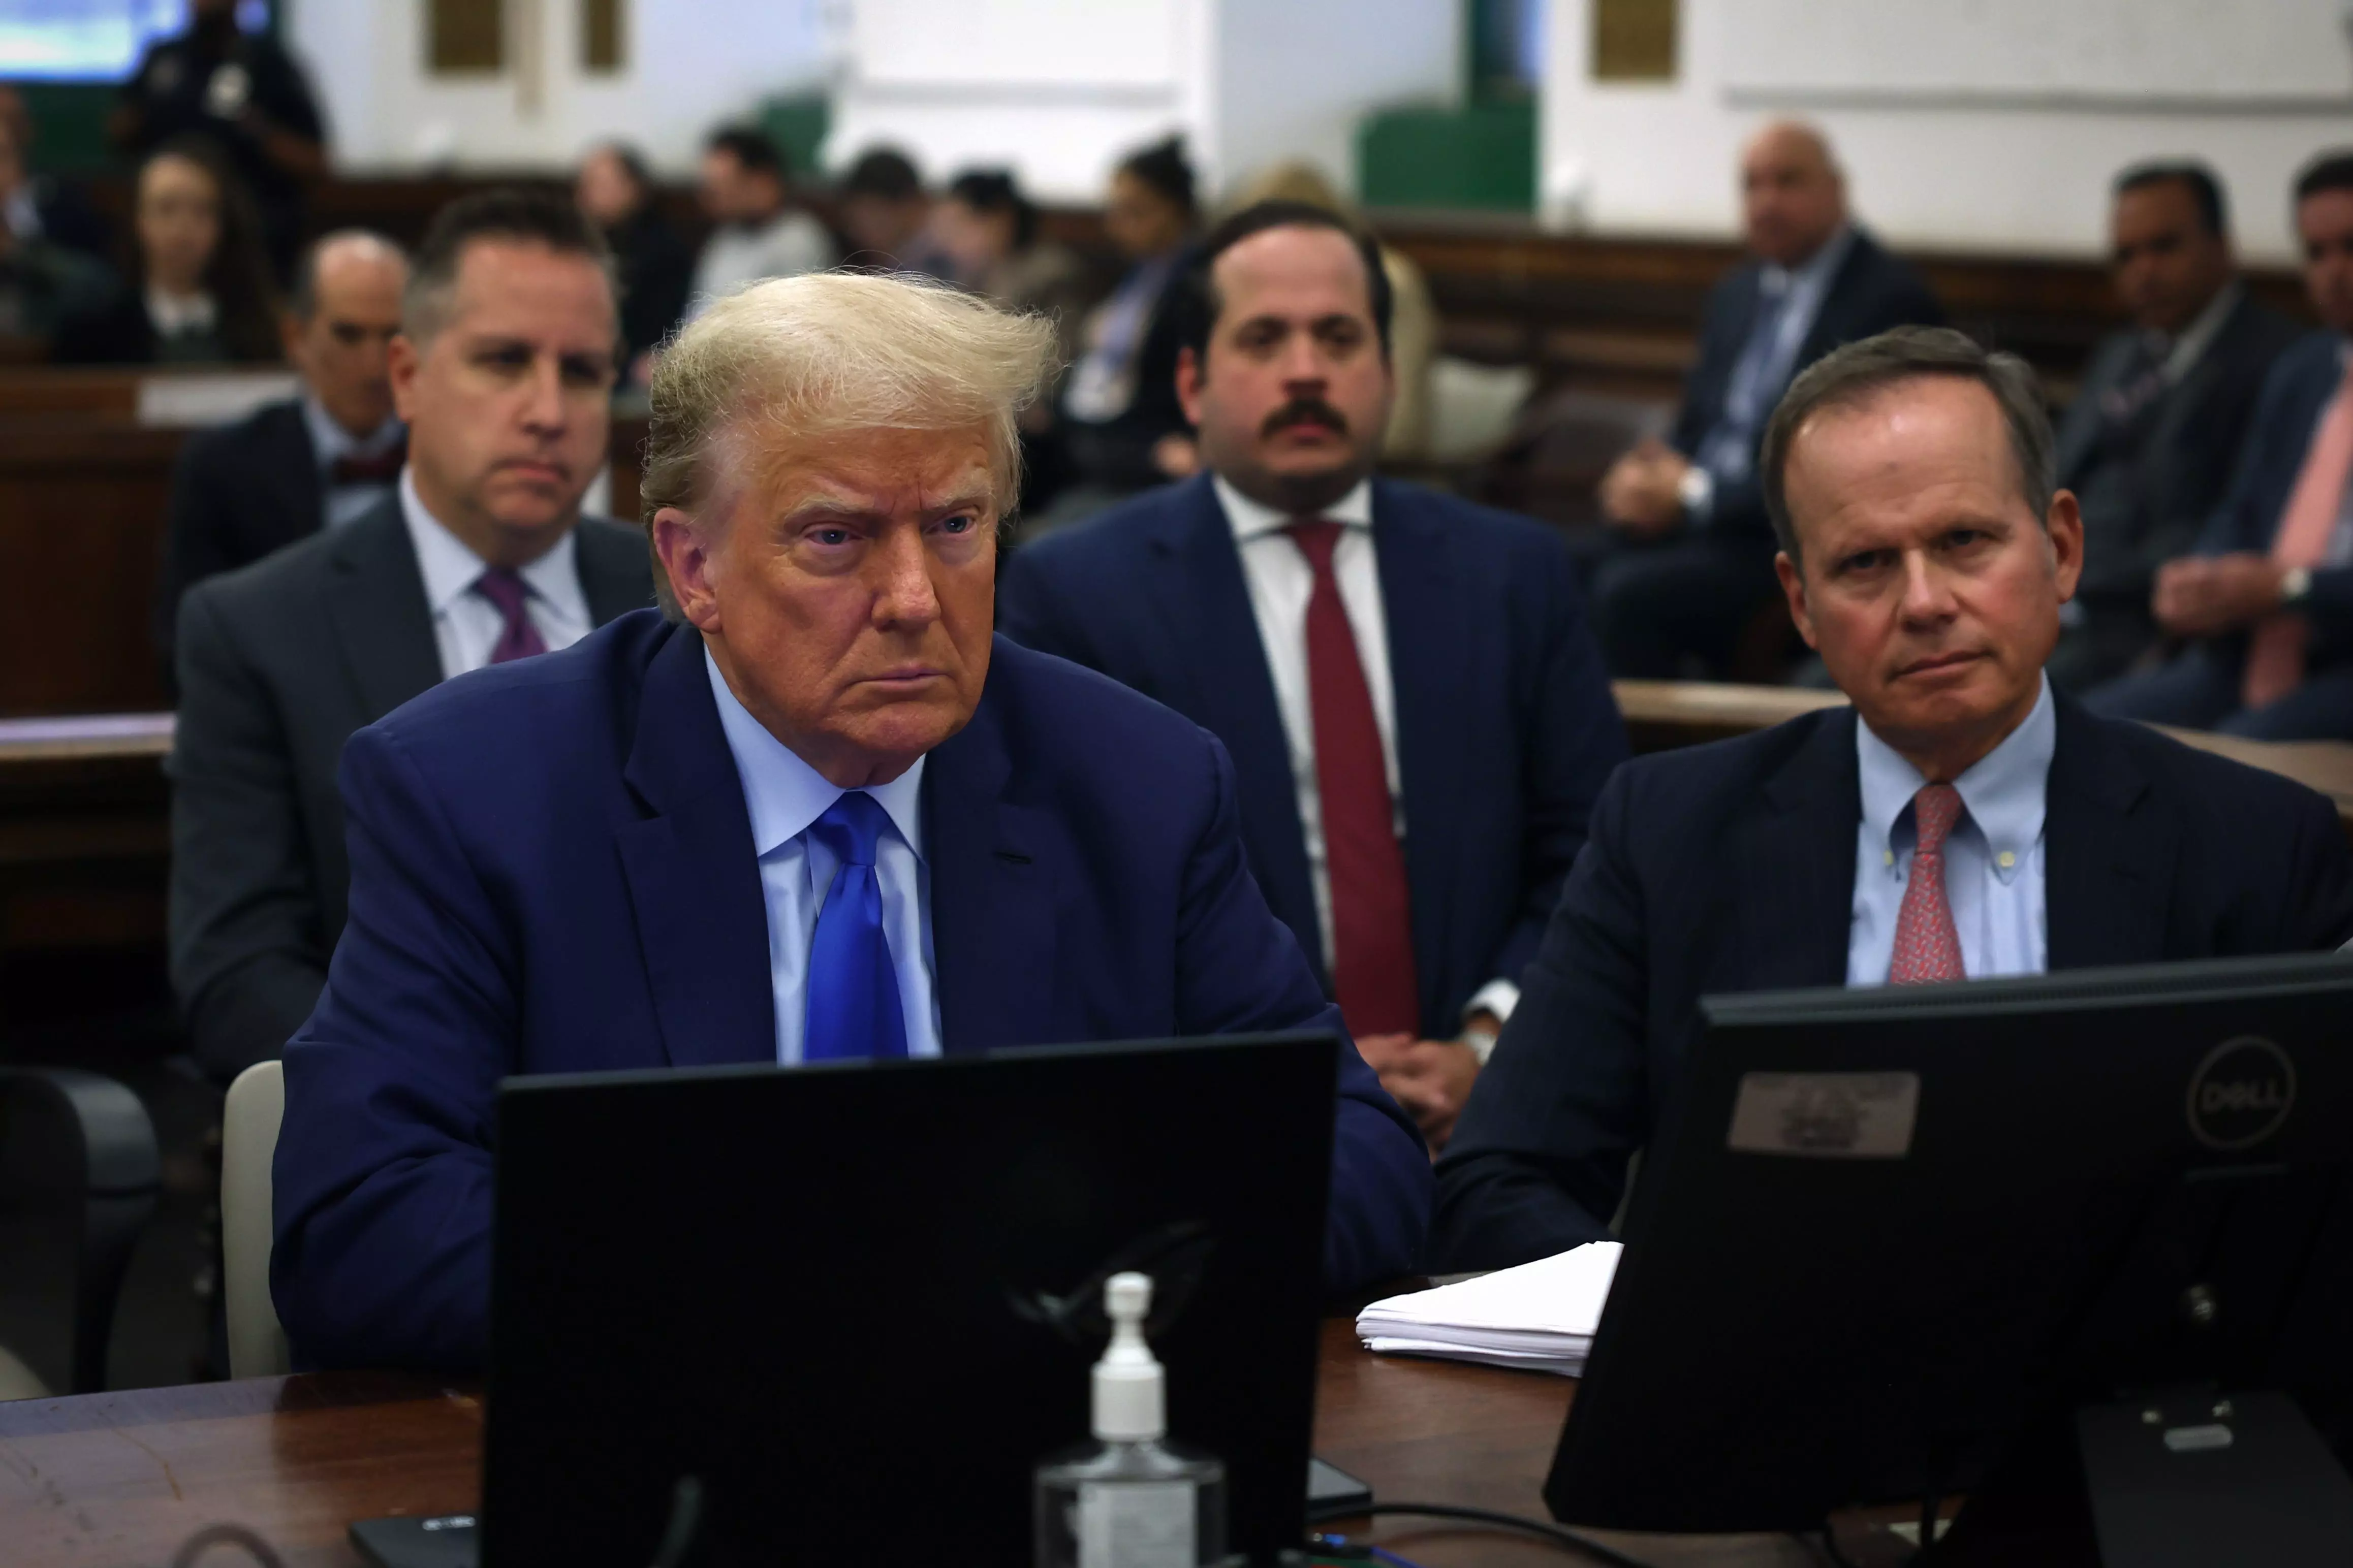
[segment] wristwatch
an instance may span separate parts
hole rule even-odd
[[[2308,597],[2312,583],[2312,574],[2308,567],[2299,565],[2287,568],[2282,575],[2280,584],[2280,599],[2283,605],[2297,605]]]
[[[1497,1032],[1481,1028],[1468,1028],[1460,1036],[1458,1042],[1471,1051],[1482,1068],[1485,1066],[1499,1038]]]

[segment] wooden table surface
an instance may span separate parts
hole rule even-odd
[[[261,1533],[293,1568],[356,1568],[344,1529],[357,1518],[470,1512],[477,1503],[483,1408],[476,1388],[412,1374],[341,1373],[0,1404],[0,1564],[23,1568],[165,1568],[181,1541],[208,1523],[238,1523]],[[1324,1329],[1315,1439],[1317,1453],[1370,1484],[1381,1501],[1440,1501],[1546,1518],[1540,1489],[1575,1384],[1551,1375],[1370,1356],[1357,1346],[1350,1321],[1334,1319]],[[1554,1545],[1478,1528],[1385,1519],[1375,1528],[1337,1526],[1381,1542],[1426,1568],[1508,1568],[1573,1561]],[[1784,1537],[1650,1537],[1610,1534],[1600,1538],[1659,1567],[1776,1568],[1822,1563],[1815,1550]],[[1902,1543],[1859,1521],[1841,1539],[1858,1563],[1900,1562]]]

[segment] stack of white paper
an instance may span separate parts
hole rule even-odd
[[[1371,1303],[1357,1316],[1357,1332],[1366,1348],[1377,1352],[1423,1355],[1576,1376],[1582,1373],[1622,1248],[1619,1242],[1591,1243],[1557,1256],[1449,1285]]]

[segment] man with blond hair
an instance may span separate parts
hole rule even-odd
[[[1230,761],[1213,737],[1140,695],[992,636],[998,527],[1018,487],[1018,417],[1050,366],[1053,328],[948,289],[886,277],[823,274],[763,283],[718,302],[682,335],[657,369],[641,500],[662,600],[556,655],[454,681],[353,737],[342,770],[353,855],[352,915],[319,1008],[286,1051],[288,1112],[276,1163],[275,1300],[301,1359],[311,1364],[476,1365],[488,1336],[492,1100],[509,1073],[937,1056],[1050,1043],[1341,1026],[1293,938],[1271,914],[1246,866]],[[1419,1138],[1353,1049],[1342,1051],[1325,1267],[1335,1289],[1409,1270],[1418,1258],[1430,1182]]]

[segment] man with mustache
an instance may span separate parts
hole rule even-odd
[[[637,531],[580,512],[583,495],[605,461],[617,320],[603,238],[564,199],[540,193],[491,191],[454,202],[434,220],[401,301],[401,331],[388,348],[393,401],[409,430],[406,462],[393,490],[363,516],[192,589],[183,602],[176,646],[181,702],[173,757],[174,848],[170,900],[170,966],[199,1060],[221,1079],[277,1053],[316,1003],[345,914],[348,862],[335,769],[347,737],[438,682],[481,667],[572,644],[596,626],[652,601],[649,562]]]
[[[1002,582],[1000,616],[1008,637],[1093,668],[1178,710],[1223,740],[1234,759],[1251,866],[1271,905],[1313,958],[1364,1054],[1434,1145],[1443,1144],[1492,1042],[1516,1004],[1519,980],[1585,835],[1588,809],[1627,744],[1562,542],[1540,525],[1372,475],[1394,395],[1388,282],[1376,246],[1327,210],[1274,200],[1242,210],[1214,230],[1184,285],[1177,389],[1207,470],[1018,552]]]
[[[2333,949],[2353,935],[2353,858],[2331,803],[2302,785],[2187,747],[2139,725],[2100,718],[2053,691],[2043,669],[2083,568],[2083,527],[2074,496],[2053,486],[2053,440],[2040,390],[2025,363],[1944,329],[1901,328],[1836,351],[1798,378],[1767,425],[1758,472],[1779,544],[1776,568],[1793,617],[1853,707],[1821,711],[1746,738],[1642,758],[1618,772],[1595,809],[1591,837],[1525,980],[1525,994],[1441,1163],[1430,1268],[1449,1270],[1513,1266],[1604,1237],[1625,1192],[1628,1164],[1673,1104],[1704,995],[1777,988],[1953,981],[2073,968]]]

